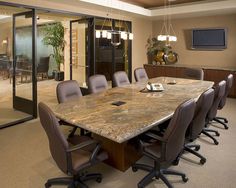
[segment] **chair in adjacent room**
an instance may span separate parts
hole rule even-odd
[[[227,96],[228,96],[231,89],[233,85],[233,75],[231,74],[229,74],[226,79],[226,84],[225,93],[221,100],[219,104],[218,109],[219,110],[223,109],[224,105],[225,107]],[[223,125],[225,129],[228,129],[228,127],[226,123],[228,123],[228,120],[225,118],[224,117],[220,117],[216,116],[213,120]]]
[[[164,175],[174,175],[181,176],[183,181],[187,182],[188,179],[185,174],[180,172],[169,169],[166,169],[166,167],[172,164],[172,163],[183,149],[185,140],[185,134],[190,122],[191,122],[193,117],[196,104],[194,100],[191,99],[179,105],[175,111],[173,116],[162,138],[161,137],[151,132],[144,133],[146,134],[144,135],[157,140],[152,142],[147,143],[140,139],[141,147],[144,155],[154,160],[154,166],[152,166],[141,164],[135,164],[131,167],[133,171],[137,171],[139,169],[145,170],[149,172],[138,184],[138,188],[143,188],[151,182],[153,178],[159,179],[160,178],[168,187],[172,187],[171,183],[168,180]]]
[[[41,75],[42,81],[44,77],[45,75],[48,80],[48,75],[49,65],[50,57],[40,57],[40,61],[37,67],[37,75]]]
[[[127,85],[131,84],[130,83],[129,79],[125,71],[118,71],[114,73],[113,76],[113,86],[115,87],[119,87]]]
[[[203,92],[196,103],[196,106],[193,119],[190,124],[187,130],[186,135],[186,141],[184,147],[184,151],[191,153],[200,158],[200,163],[203,164],[206,162],[206,158],[197,152],[200,148],[200,145],[191,143],[196,140],[205,128],[206,122],[206,117],[209,110],[212,105],[214,98],[214,89],[208,89],[207,91]],[[180,154],[176,160],[175,159],[174,164],[178,165],[179,158],[182,154],[181,152]]]
[[[98,74],[96,75],[90,76],[88,80],[88,88],[90,93],[97,93],[102,92],[108,89],[108,84],[105,76],[104,75],[100,75]]]
[[[59,124],[54,114],[49,107],[45,104],[41,102],[38,106],[39,112],[40,122],[46,133],[49,141],[49,146],[51,154],[59,169],[69,176],[67,177],[61,177],[50,179],[45,183],[45,187],[48,188],[54,185],[68,185],[69,188],[77,188],[75,187],[87,188],[84,182],[91,179],[95,179],[98,183],[102,181],[102,175],[97,173],[91,174],[83,174],[84,170],[98,163],[108,158],[107,153],[101,150],[100,149],[100,145],[97,141],[85,136],[81,136],[76,140],[78,140],[77,145],[70,146],[63,134],[59,128]]]
[[[225,93],[226,82],[227,81],[223,80],[220,82],[215,86],[214,87],[214,99],[211,107],[210,108],[209,112],[207,113],[206,120],[206,126],[208,126],[211,121],[213,121],[216,116],[219,104],[221,100]],[[209,137],[213,140],[215,145],[217,145],[219,144],[217,140],[210,134],[208,133],[211,132],[215,133],[216,136],[218,136],[220,135],[218,131],[206,128],[201,132],[204,134]]]
[[[204,79],[204,71],[202,69],[198,68],[185,68],[184,73],[184,77],[189,79],[202,80]]]
[[[58,84],[56,90],[57,97],[58,103],[63,103],[71,100],[78,99],[83,96],[79,85],[77,81],[73,80],[66,80],[68,81],[63,81]],[[72,137],[75,133],[78,127],[68,123],[61,120],[58,122],[62,125],[68,125],[74,127],[68,136],[68,137]],[[84,130],[82,128],[80,134],[82,135],[84,134]]]
[[[148,77],[145,69],[141,67],[137,68],[134,70],[134,75],[136,82],[140,82],[144,81],[144,82],[148,80],[149,78]]]

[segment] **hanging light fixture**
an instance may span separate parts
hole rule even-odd
[[[96,30],[95,33],[95,37],[98,38],[105,38],[111,40],[111,44],[115,46],[117,46],[121,44],[121,39],[124,40],[133,40],[134,36],[133,33],[129,32],[129,31],[128,27],[125,21],[121,21],[121,18],[119,21],[119,29],[117,30],[114,29],[112,25],[112,20],[113,19],[109,18],[109,13],[107,13],[107,17],[104,20],[102,26],[100,30]],[[122,25],[125,25],[127,31],[121,31],[121,23],[125,23]],[[107,22],[109,26],[110,24],[110,29],[107,30],[103,29],[106,24]]]
[[[165,11],[163,23],[161,31],[157,38],[160,41],[166,41],[166,45],[170,45],[170,42],[176,42],[177,40],[177,38],[172,25],[171,21],[170,4],[170,3],[172,0],[166,0],[164,2],[164,9]],[[167,1],[168,1],[168,8],[167,5]]]

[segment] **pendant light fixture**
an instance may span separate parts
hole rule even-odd
[[[172,25],[171,21],[170,4],[170,2],[173,0],[164,0],[164,9],[165,11],[163,23],[161,31],[157,38],[160,41],[166,41],[166,45],[170,45],[170,42],[176,42],[177,40],[177,38]],[[167,7],[167,3],[168,1],[168,5]]]
[[[104,20],[102,26],[100,30],[96,30],[95,33],[95,37],[98,38],[105,38],[111,40],[111,44],[114,46],[119,46],[121,43],[121,39],[124,40],[133,40],[134,36],[133,33],[129,32],[128,26],[127,25],[125,21],[121,21],[121,18],[119,21],[119,29],[117,30],[114,29],[112,24],[112,20],[113,19],[109,18],[109,12],[108,10],[107,16]],[[122,22],[127,31],[121,31],[121,26]],[[104,26],[106,26],[107,22],[109,26],[110,24],[110,29],[104,29]],[[109,3],[108,6],[109,8]],[[111,5],[110,7],[112,7]]]

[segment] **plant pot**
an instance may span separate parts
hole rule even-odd
[[[64,72],[62,71],[56,71],[58,72],[54,72],[54,79],[57,81],[63,81],[64,79]]]

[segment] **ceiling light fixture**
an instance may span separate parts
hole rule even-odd
[[[172,0],[165,0],[164,3],[164,9],[165,11],[163,23],[161,31],[157,38],[160,41],[166,41],[166,45],[170,45],[170,42],[176,42],[177,40],[177,38],[172,25],[171,20],[170,6],[170,2],[174,0]],[[168,1],[168,7],[167,5],[167,1]]]
[[[121,39],[126,40],[133,40],[134,36],[133,33],[129,32],[128,26],[127,25],[125,21],[123,21],[119,20],[119,29],[117,30],[114,29],[112,24],[112,20],[113,19],[109,18],[109,12],[108,10],[107,16],[104,20],[102,26],[100,30],[96,30],[95,33],[95,37],[98,38],[105,38],[111,40],[111,44],[114,46],[119,46],[121,43]],[[121,26],[123,22],[125,23],[122,25],[125,25],[127,31],[121,31]],[[105,27],[107,22],[109,26],[110,24],[110,29],[106,30],[104,29],[104,25]],[[109,6],[108,2],[107,1],[108,6],[106,7],[111,7],[113,6]],[[112,9],[111,10],[112,12]]]

